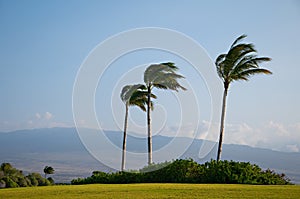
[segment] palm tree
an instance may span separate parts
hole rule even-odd
[[[257,57],[255,48],[253,44],[249,43],[240,43],[240,41],[246,37],[246,35],[242,35],[236,39],[231,46],[229,50],[226,54],[222,54],[218,56],[215,62],[216,67],[218,75],[222,79],[224,86],[223,101],[222,108],[220,130],[219,144],[218,146],[217,161],[219,161],[221,157],[223,137],[224,133],[224,126],[226,106],[226,98],[228,93],[228,89],[231,82],[238,80],[245,80],[247,81],[250,76],[258,74],[273,74],[269,70],[265,69],[259,67],[259,63],[270,61],[272,59],[268,57]]]
[[[47,175],[48,174],[54,174],[54,170],[55,171],[51,166],[45,166],[43,172],[44,170],[45,176],[46,179]]]
[[[147,117],[148,145],[148,165],[152,164],[152,142],[151,121],[151,109],[153,109],[151,102],[152,89],[154,88],[163,89],[168,89],[178,91],[178,89],[186,90],[186,88],[185,88],[179,84],[177,80],[185,77],[176,73],[178,69],[178,68],[174,63],[168,62],[166,63],[154,64],[149,66],[145,71],[144,74],[144,80],[147,91]]]
[[[128,114],[129,106],[133,106],[133,105],[137,106],[144,111],[146,111],[145,105],[147,104],[147,92],[145,91],[146,87],[144,85],[140,84],[136,84],[134,85],[128,85],[124,86],[121,92],[120,96],[125,105],[125,115],[124,128],[123,141],[122,156],[121,171],[124,171],[125,169],[126,148],[126,146],[127,126],[128,124]],[[152,98],[156,98],[156,97],[153,93],[151,96]]]

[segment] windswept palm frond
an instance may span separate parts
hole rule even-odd
[[[131,89],[132,85],[127,85],[123,87],[121,93],[120,92],[120,97],[123,102],[125,102],[129,99],[127,95],[126,95],[130,89]]]
[[[175,73],[178,68],[175,64],[171,62],[166,62],[168,63],[154,64],[149,66],[146,70],[144,74],[144,81],[146,85],[151,87],[152,89],[152,86],[161,89],[169,89],[178,91],[178,89],[180,89],[187,90],[176,81],[179,79],[184,78],[182,75]],[[175,84],[174,80],[178,83]]]
[[[158,84],[155,83],[151,85],[156,88],[161,89],[167,90],[169,88],[167,86],[159,83]]]
[[[254,68],[256,69],[249,69],[242,72],[236,75],[240,78],[236,79],[237,80],[242,79],[240,80],[245,80],[247,81],[250,76],[258,74],[272,74],[272,72],[266,69]]]
[[[223,79],[225,78],[224,71],[224,63],[223,63],[225,58],[227,54],[222,54],[218,56],[215,62],[215,65],[219,67],[215,67],[217,68],[217,73],[220,78]]]
[[[244,74],[248,72],[245,71],[253,71],[249,69],[254,69],[259,68],[259,63],[260,63],[272,60],[267,57],[257,57],[256,52],[254,45],[250,43],[238,43],[243,39],[247,36],[246,35],[242,35],[236,39],[231,46],[227,54],[222,54],[218,56],[215,62],[216,66],[217,72],[219,76],[228,87],[233,80],[249,80],[247,78],[255,73],[250,73],[248,75]],[[267,74],[272,74],[270,73],[264,73]]]
[[[133,85],[128,85],[124,86],[121,92],[120,96],[122,101],[124,102],[128,102],[128,101],[134,93],[135,92],[139,89],[142,90],[146,88],[143,84],[135,84]]]
[[[258,69],[259,67],[259,63],[265,62],[267,61],[271,61],[271,58],[265,57],[256,57],[256,55],[249,55],[247,56],[246,56],[235,66],[230,75],[232,80],[238,80],[238,78],[239,74],[250,69]],[[271,74],[270,72],[269,74]]]
[[[148,98],[146,97],[148,97],[148,93],[146,91],[142,90],[137,90],[137,91],[133,93],[129,101],[129,106],[138,106],[141,110],[146,111],[146,110],[145,106],[146,108]],[[156,95],[152,94],[151,93],[151,98],[156,99],[157,97]],[[152,111],[154,108],[152,105],[151,107]],[[153,105],[152,99],[151,102]]]
[[[185,88],[178,83],[178,79],[184,78],[183,76],[175,73],[161,73],[154,79],[153,86],[162,89],[168,89],[178,91],[178,89],[186,90],[186,88]]]
[[[161,65],[163,65],[167,66],[173,70],[174,72],[178,70],[179,68],[174,64],[176,63],[171,62],[167,62],[165,63],[161,63]]]
[[[121,92],[120,96],[123,102],[128,105],[131,106],[137,106],[141,108],[144,112],[146,109],[145,107],[147,103],[147,99],[148,93],[145,89],[147,88],[142,84],[135,84],[133,85],[128,85],[124,86]],[[152,94],[151,93],[151,98],[155,99],[157,98],[156,95]]]
[[[237,44],[239,45],[235,46],[229,50],[230,51],[226,54],[225,58],[222,63],[223,65],[223,69],[222,73],[224,74],[225,78],[229,76],[232,70],[236,65],[236,64],[239,60],[243,59],[244,56],[250,53],[254,53],[255,51],[254,46],[251,44]]]
[[[169,73],[175,73],[178,69],[178,68],[175,64],[171,62],[166,62],[168,63],[154,64],[150,65],[145,71],[144,74],[144,81],[147,86],[150,82],[150,84],[155,81],[155,79],[162,74]]]
[[[230,48],[230,49],[243,39],[247,37],[247,36],[248,35],[244,34],[240,36],[232,43],[232,44]]]

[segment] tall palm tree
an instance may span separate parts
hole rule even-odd
[[[178,69],[178,68],[174,63],[168,62],[166,63],[154,64],[149,66],[145,71],[144,74],[144,80],[147,92],[147,120],[148,142],[148,165],[152,164],[152,142],[151,121],[151,109],[153,109],[151,102],[152,89],[154,88],[163,89],[168,89],[176,91],[178,91],[178,89],[186,90],[186,88],[185,88],[178,83],[178,79],[184,78],[183,76],[176,73]]]
[[[138,106],[141,110],[146,111],[145,105],[147,104],[148,97],[145,86],[141,84],[137,84],[133,85],[128,85],[124,86],[121,92],[120,96],[125,105],[125,112],[124,131],[123,137],[122,156],[121,171],[124,171],[125,169],[126,148],[127,124],[128,126],[128,114],[129,106]],[[152,98],[156,98],[156,97],[153,93],[151,96]],[[153,101],[149,102],[152,103],[152,102]]]
[[[242,35],[236,39],[231,46],[229,50],[226,54],[222,54],[217,57],[215,63],[219,77],[222,79],[224,85],[224,89],[222,107],[219,143],[217,157],[217,161],[219,161],[221,157],[223,137],[224,135],[224,126],[226,107],[226,98],[228,93],[228,89],[231,82],[238,80],[245,80],[247,81],[250,76],[258,74],[273,74],[269,70],[265,69],[259,67],[259,64],[263,62],[271,61],[271,58],[267,57],[257,57],[256,51],[253,44],[249,43],[240,43],[240,41],[246,37],[246,35]]]

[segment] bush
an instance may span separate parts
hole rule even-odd
[[[70,184],[82,184],[105,183],[220,183],[243,184],[278,184],[282,185],[286,184],[290,184],[289,179],[285,178],[285,174],[277,174],[273,171],[269,170],[264,171],[258,166],[254,164],[253,165],[248,162],[220,161],[219,162],[212,160],[203,164],[199,164],[191,159],[185,160],[176,160],[172,162],[166,162],[159,164],[155,164],[145,167],[138,171],[130,172],[123,172],[107,173],[99,171],[94,171],[92,177],[73,179]]]
[[[0,188],[5,188],[6,187],[6,183],[3,179],[1,180],[0,181]]]
[[[49,180],[42,177],[41,174],[37,173],[30,173],[27,177],[30,181],[33,186],[46,186],[51,185],[50,181]]]
[[[52,177],[48,177],[47,179],[50,183],[52,185],[56,184],[55,183]]]
[[[7,188],[15,188],[20,186],[9,177],[4,177],[3,180],[5,181],[6,187]]]
[[[2,163],[0,167],[0,188],[11,188],[18,187],[37,186],[44,186],[54,184],[54,182],[52,178],[50,178],[50,180],[44,178],[38,173],[32,173],[27,176],[24,176],[22,171],[15,168],[9,163]]]

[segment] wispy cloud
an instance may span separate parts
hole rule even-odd
[[[35,114],[36,119],[40,119],[41,117],[42,116],[38,113]]]
[[[47,112],[44,114],[44,118],[47,120],[48,120],[52,119],[53,115],[49,112]]]
[[[295,124],[287,125],[272,121],[270,121],[262,125],[254,127],[246,123],[234,124],[226,124],[225,128],[224,143],[229,144],[236,144],[247,145],[255,147],[266,148],[275,150],[279,151],[292,152],[300,152],[300,122]],[[212,141],[218,141],[219,133],[219,124],[212,124],[207,121],[202,121],[197,128],[198,132],[195,132],[195,127],[191,125],[182,126],[181,128],[175,127],[169,128],[165,128],[160,135],[190,137],[192,138],[195,137],[199,139],[204,139]]]
[[[60,127],[72,127],[74,126],[72,122],[67,123],[67,122],[56,121],[54,115],[50,112],[49,111],[42,113],[38,113],[38,112],[32,115],[31,117],[24,121],[14,122],[10,121],[6,121],[0,122],[0,131],[6,132],[11,131],[23,129],[45,128]]]
[[[280,151],[293,152],[300,152],[300,123],[293,124],[289,125],[285,125],[279,122],[269,121],[269,122],[261,126],[254,127],[249,125],[245,123],[239,124],[230,124],[226,125],[224,143],[233,144],[240,144],[247,145],[255,147],[267,148]]]

